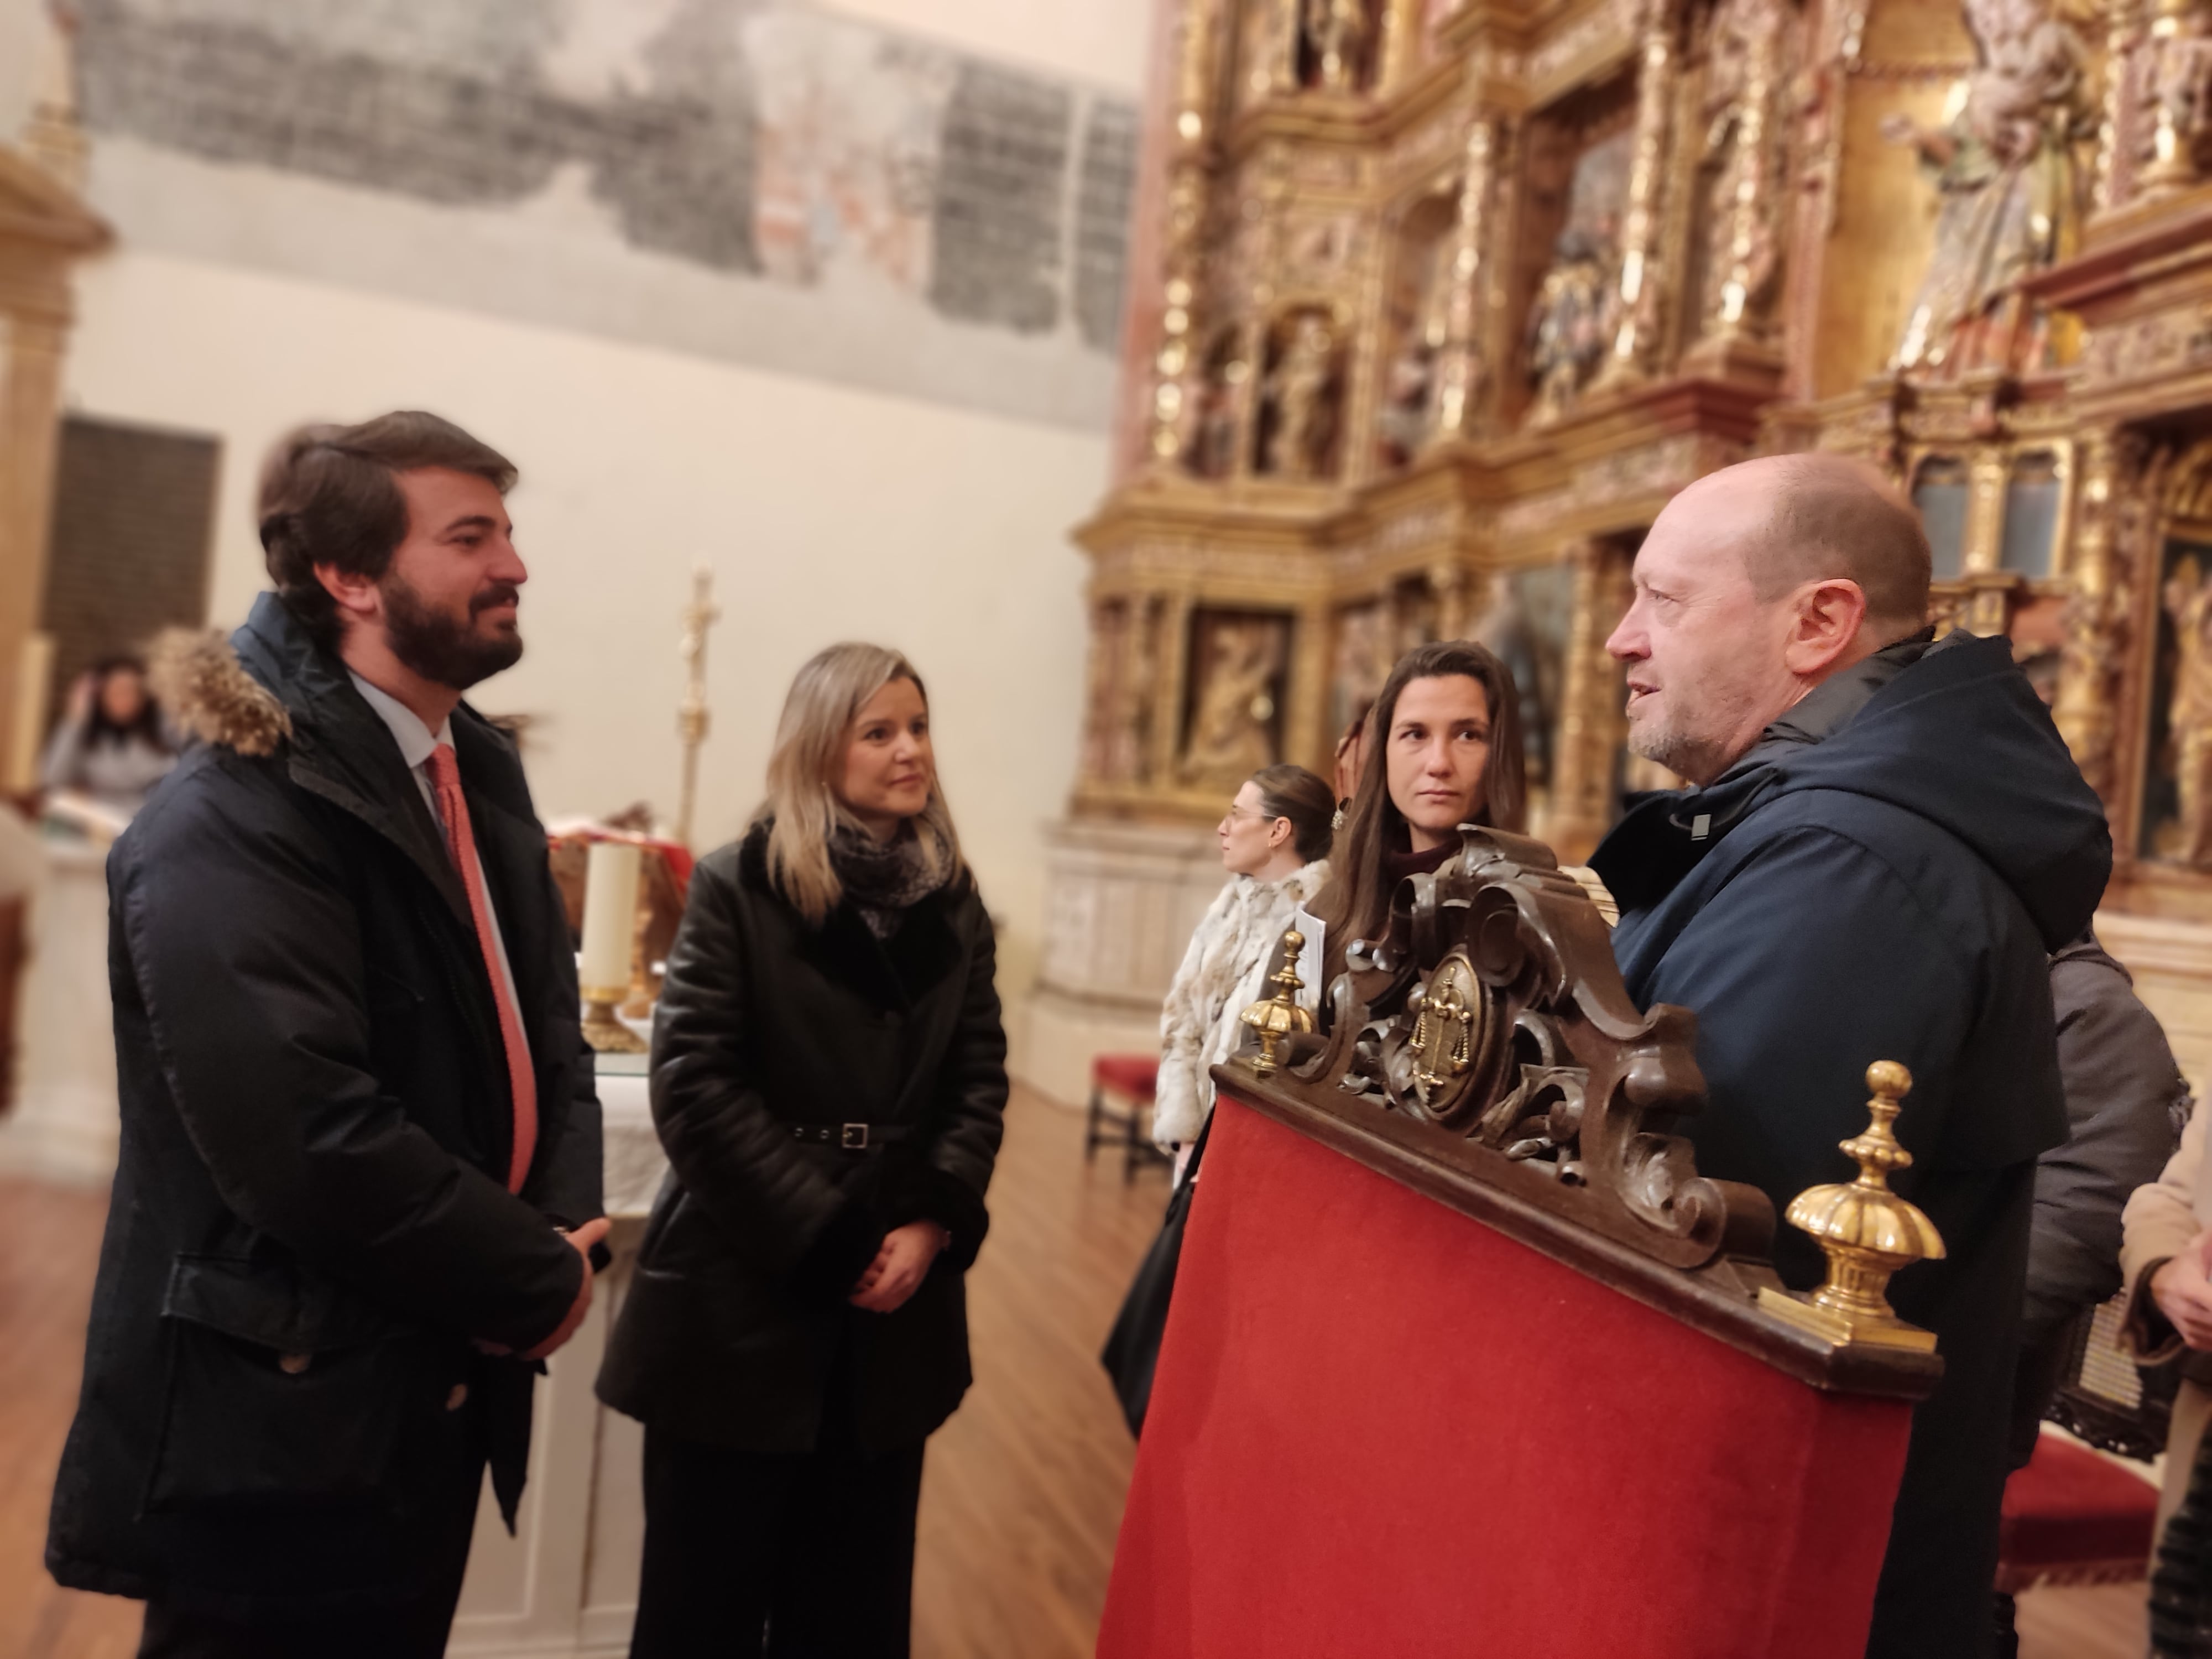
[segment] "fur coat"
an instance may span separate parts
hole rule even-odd
[[[1211,1068],[1237,1053],[1244,1033],[1238,1019],[1244,1008],[1261,999],[1266,967],[1295,909],[1311,904],[1328,879],[1328,863],[1317,860],[1274,884],[1241,875],[1231,878],[1198,926],[1166,998],[1162,1021],[1163,1053],[1158,1072],[1153,1129],[1155,1139],[1164,1149],[1194,1141],[1214,1102]]]

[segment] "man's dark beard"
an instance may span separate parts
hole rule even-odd
[[[523,655],[524,646],[519,631],[506,632],[486,640],[472,633],[476,616],[491,605],[514,601],[517,591],[510,584],[483,590],[471,598],[468,622],[460,622],[432,608],[421,595],[395,574],[388,574],[379,587],[384,601],[386,640],[393,655],[405,666],[430,682],[460,692],[513,665]]]

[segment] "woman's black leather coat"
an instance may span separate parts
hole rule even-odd
[[[651,1089],[654,1118],[671,1163],[598,1384],[607,1404],[675,1436],[763,1453],[811,1450],[827,1416],[832,1433],[872,1452],[915,1444],[951,1414],[969,1383],[963,1279],[988,1224],[983,1201],[1000,1139],[1007,1085],[991,922],[967,874],[909,908],[892,939],[878,941],[848,900],[816,927],[769,882],[763,828],[711,854],[698,864],[657,1014]],[[845,1299],[889,1228],[923,1217],[946,1227],[952,1241],[908,1304],[886,1316],[852,1308]],[[793,1127],[866,1124],[903,1135],[866,1152],[797,1139]]]

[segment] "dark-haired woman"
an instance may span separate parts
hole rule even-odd
[[[769,766],[769,799],[747,837],[700,860],[659,1006],[652,1065],[651,1105],[671,1164],[598,1385],[603,1400],[645,1423],[646,1539],[632,1656],[815,1656],[893,1659],[908,1652],[915,1526],[926,1437],[953,1411],[970,1382],[963,1275],[980,1246],[1007,1086],[991,924],[964,864],[936,780],[924,689],[902,656],[872,645],[839,645],[803,666],[787,701]]]
[[[1358,781],[1336,840],[1330,880],[1313,909],[1325,927],[1322,986],[1331,985],[1344,969],[1346,945],[1353,939],[1378,938],[1385,931],[1392,894],[1406,877],[1439,869],[1459,848],[1458,825],[1471,823],[1520,833],[1525,820],[1524,760],[1514,681],[1501,660],[1480,644],[1454,640],[1419,647],[1398,660],[1370,711]]]
[[[82,794],[125,817],[136,814],[152,789],[177,765],[178,754],[164,727],[160,708],[147,688],[145,664],[136,657],[118,656],[102,660],[75,684],[62,720],[50,739],[41,766],[41,783],[46,791]]]
[[[1164,1005],[1153,1127],[1156,1142],[1171,1153],[1194,1143],[1214,1101],[1211,1067],[1237,1052],[1242,1039],[1241,1012],[1261,997],[1268,960],[1295,913],[1312,902],[1326,883],[1334,799],[1328,784],[1304,768],[1283,763],[1261,770],[1243,785],[1216,830],[1230,879],[1195,930]]]

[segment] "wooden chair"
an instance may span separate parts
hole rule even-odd
[[[1124,1182],[1133,1179],[1137,1169],[1147,1164],[1166,1164],[1170,1161],[1152,1145],[1150,1131],[1152,1111],[1156,1097],[1158,1060],[1154,1054],[1101,1054],[1092,1062],[1092,1086],[1086,1118],[1085,1155],[1089,1163],[1099,1145],[1118,1145],[1122,1148]]]

